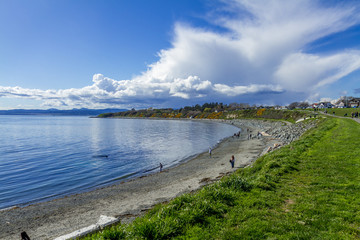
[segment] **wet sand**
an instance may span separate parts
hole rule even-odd
[[[231,173],[237,169],[247,166],[257,159],[267,148],[278,141],[270,137],[265,137],[258,139],[247,140],[246,132],[239,137],[231,137],[225,140],[213,149],[211,159],[208,152],[203,153],[192,159],[175,167],[166,169],[161,172],[85,193],[78,194],[55,200],[36,204],[21,208],[16,208],[0,212],[0,239],[20,239],[20,233],[25,230],[31,239],[53,239],[96,223],[102,215],[114,217],[123,222],[127,222],[142,214],[156,204],[168,201],[182,194],[197,190],[203,186],[219,179],[223,176]],[[229,161],[231,155],[235,155],[235,168],[231,168]],[[253,129],[254,133],[258,129]]]

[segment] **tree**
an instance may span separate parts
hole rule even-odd
[[[230,103],[228,108],[229,108],[230,111],[235,110],[239,108],[240,108],[239,104],[234,102],[235,103]]]
[[[299,103],[299,106],[297,106],[303,109],[305,109],[309,107],[310,106],[308,102],[303,102]]]
[[[250,108],[250,105],[247,103],[240,103],[240,108],[242,109],[246,109]]]
[[[290,104],[289,104],[288,108],[291,109],[291,110],[296,108],[299,107],[299,102],[294,102]]]

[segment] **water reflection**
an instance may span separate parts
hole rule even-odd
[[[141,175],[151,169],[158,167],[160,162],[166,167],[171,166],[188,157],[208,150],[208,146],[214,146],[219,139],[232,135],[239,130],[232,126],[209,122],[155,120],[137,119],[94,119],[78,117],[0,116],[2,138],[0,138],[0,153],[2,157],[0,161],[0,209],[6,207],[39,200],[87,190],[96,187],[112,183],[117,180]],[[100,155],[108,155],[108,157],[92,157]]]

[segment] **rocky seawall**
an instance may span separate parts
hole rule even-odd
[[[237,119],[239,120],[234,120],[228,121],[232,124],[241,128],[245,134],[248,127],[252,132],[252,136],[256,136],[257,132],[263,133],[261,134],[267,135],[277,139],[281,141],[284,146],[299,138],[304,133],[308,130],[316,126],[318,121],[317,120],[307,121],[302,121],[297,123],[283,122],[279,121],[277,122],[275,121],[257,120]]]

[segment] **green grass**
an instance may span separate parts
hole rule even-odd
[[[224,113],[224,118],[226,119],[230,119],[234,118],[239,119],[260,119],[272,121],[288,121],[294,123],[299,119],[305,117],[307,112],[306,111],[298,110],[281,110],[267,109],[263,108],[265,109],[254,109],[242,110],[230,111],[226,113]]]
[[[138,218],[131,224],[114,226],[86,238],[87,239],[360,239],[360,125],[352,120],[344,119],[329,118],[322,121],[317,128],[313,129],[299,140],[289,145],[260,158],[250,167],[242,169],[214,184],[205,187],[194,194],[186,194],[173,200],[166,204],[160,204],[148,212],[144,217]]]
[[[339,116],[344,117],[346,113],[348,118],[349,116],[351,119],[351,113],[360,112],[360,108],[332,108],[328,109],[322,109],[321,112],[327,111],[327,113],[333,115],[331,114],[335,113],[335,116]]]

